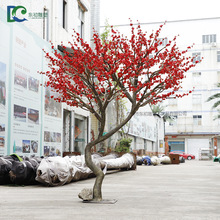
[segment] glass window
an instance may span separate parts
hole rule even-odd
[[[158,41],[163,43],[159,46],[166,46],[168,42],[168,39],[166,38],[158,38]]]
[[[220,51],[217,51],[217,62],[220,62]]]
[[[80,115],[75,114],[75,122],[74,139],[75,137],[74,144],[74,151],[79,152],[82,154],[84,154],[85,146],[86,146],[87,130],[87,119],[84,117]]]
[[[193,63],[195,63],[197,61],[201,61],[201,53],[199,52],[195,53],[192,53],[192,57],[195,57],[193,59]]]
[[[202,101],[202,95],[200,94],[193,94],[192,97],[192,101],[193,105],[201,105]]]
[[[193,72],[192,75],[192,81],[194,85],[201,84],[201,72]]]
[[[84,19],[85,15],[83,14],[85,14],[83,9],[79,6],[78,7],[78,33],[79,33],[81,38],[85,37],[84,36]]]
[[[217,83],[220,83],[220,71],[217,71]]]
[[[171,105],[177,105],[177,99],[172,97],[171,96],[168,100],[168,104]]]
[[[202,115],[193,115],[193,124],[196,125],[202,125]]]
[[[209,35],[202,35],[202,43],[212,43],[216,42],[216,34],[213,34]]]
[[[215,42],[216,42],[216,35],[210,35],[210,43]]]
[[[63,24],[62,25],[64,29],[67,29],[67,4],[66,0],[63,0]]]
[[[171,120],[169,121],[169,125],[172,126],[173,126],[177,125],[177,121],[178,117],[177,115],[173,115],[172,117],[171,115]]]
[[[202,43],[208,43],[208,35],[203,35],[202,38]]]

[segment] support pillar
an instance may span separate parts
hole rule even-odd
[[[169,153],[169,149],[168,140],[168,136],[165,136],[164,140],[165,142],[165,155],[168,155]]]
[[[214,150],[214,156],[217,156],[218,155],[217,148],[217,137],[215,137],[213,138]]]

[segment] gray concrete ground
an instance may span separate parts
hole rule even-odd
[[[186,219],[195,220],[220,220],[220,163],[215,163],[211,161],[198,161],[192,160],[182,164],[176,165],[142,166],[138,166],[136,171],[124,171],[106,175],[103,186],[103,199],[117,199],[116,204],[93,204],[83,203],[78,197],[78,193],[84,188],[92,188],[95,179],[90,179],[72,183],[60,187],[28,186],[22,187],[0,186],[0,220],[9,220],[13,219],[20,220],[75,220],[94,219],[110,220],[136,219],[140,220],[144,219],[151,220],[163,219],[172,220]]]

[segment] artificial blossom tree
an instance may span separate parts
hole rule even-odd
[[[189,94],[189,92],[181,94],[179,91],[182,81],[185,77],[185,73],[197,64],[193,62],[193,57],[186,57],[186,52],[191,48],[190,46],[181,51],[176,44],[176,37],[163,46],[159,35],[163,26],[159,26],[158,30],[150,34],[143,32],[139,24],[136,28],[131,23],[131,37],[128,39],[112,28],[109,39],[102,41],[97,33],[94,33],[94,50],[82,39],[77,32],[73,37],[73,43],[69,42],[72,51],[64,50],[63,55],[56,50],[51,54],[44,52],[49,61],[50,71],[42,72],[49,78],[45,85],[53,88],[59,95],[55,100],[59,102],[63,102],[71,106],[75,106],[86,110],[92,113],[96,117],[100,124],[99,134],[97,138],[88,143],[85,149],[85,158],[87,166],[97,175],[93,189],[93,201],[102,201],[102,195],[101,188],[104,177],[103,171],[92,162],[91,155],[91,150],[93,146],[107,139],[125,125],[139,109],[149,104],[157,104],[171,96],[174,98],[179,98]],[[103,136],[106,120],[106,110],[110,102],[115,99],[126,99],[130,102],[131,108],[129,112],[124,119],[113,129]],[[62,45],[64,49],[67,47]]]

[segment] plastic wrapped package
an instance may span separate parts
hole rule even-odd
[[[44,158],[41,162],[37,170],[36,180],[46,185],[51,186],[60,186],[68,183],[72,181],[76,181],[81,179],[85,179],[94,174],[86,165],[85,160],[84,154],[80,156],[65,156],[64,158],[60,157],[52,157]],[[116,158],[119,157],[115,154],[111,154],[103,157],[98,154],[93,154],[92,157],[93,162],[103,170],[104,175],[107,169],[117,169],[128,168],[128,169],[132,167],[134,163],[134,158],[132,154],[126,153],[122,157]]]
[[[160,160],[157,156],[152,156],[151,159],[151,164],[155,166],[160,164],[161,161]]]
[[[160,158],[159,158],[162,164],[171,164],[171,160],[169,156],[164,156]]]
[[[56,157],[50,157],[42,159],[42,160],[37,170],[36,180],[46,185],[53,186],[58,186],[63,185],[67,183],[71,182],[72,178],[72,172],[73,168],[70,162],[65,158],[63,158],[58,156]]]
[[[132,154],[128,153],[125,154],[118,158],[112,159],[105,159],[101,160],[102,165],[107,165],[107,169],[121,169],[128,168],[128,169],[132,167],[134,163],[134,158]]]

